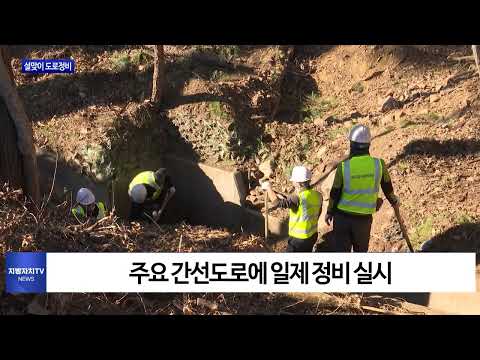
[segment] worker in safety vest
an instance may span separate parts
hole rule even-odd
[[[310,187],[311,172],[303,166],[294,166],[290,180],[293,182],[296,191],[295,193],[283,199],[278,197],[276,193],[272,190],[270,183],[266,181],[262,183],[262,189],[267,191],[269,199],[273,202],[273,208],[280,207],[289,209],[289,234],[287,252],[311,252],[318,238],[318,220],[321,214],[323,198],[321,194]]]
[[[95,197],[91,190],[87,188],[82,188],[78,190],[76,197],[76,201],[78,205],[72,209],[72,214],[80,221],[84,221],[88,218],[94,218],[97,220],[99,220],[106,216],[106,209],[105,205],[101,202],[96,203]]]
[[[371,136],[369,128],[363,125],[355,125],[349,133],[350,147],[350,157],[338,165],[331,191],[325,222],[330,225],[333,219],[333,234],[336,251],[341,252],[351,252],[352,248],[356,252],[367,252],[368,248],[373,215],[377,209],[378,194],[380,186],[387,199],[392,206],[399,206],[399,199],[395,196],[391,180],[385,162],[381,159],[370,156],[369,151]]]
[[[128,193],[132,203],[130,214],[130,220],[151,220],[158,221],[168,202],[174,194],[176,190],[172,183],[171,179],[165,168],[161,168],[156,171],[144,171],[135,176],[129,184]]]

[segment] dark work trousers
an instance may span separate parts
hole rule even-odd
[[[316,233],[310,237],[306,239],[301,239],[290,237],[288,239],[288,243],[286,252],[312,252],[314,246],[316,242],[318,237],[318,233]]]
[[[142,204],[138,204],[134,202],[131,203],[131,207],[129,219],[130,221],[141,220],[148,221],[152,221],[144,214],[146,213],[149,217],[153,218],[153,211],[158,211],[161,207],[161,202],[157,200],[157,201],[150,203],[147,205]]]
[[[370,234],[373,217],[371,216],[353,215],[347,214],[337,211],[334,215],[333,224],[334,246],[336,252],[351,252],[352,248],[354,252],[367,252],[368,250]]]

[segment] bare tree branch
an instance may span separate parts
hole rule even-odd
[[[165,66],[164,49],[163,45],[154,45],[154,66],[153,79],[151,101],[154,103],[159,103],[162,99],[165,82]]]

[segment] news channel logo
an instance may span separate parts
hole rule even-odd
[[[46,253],[42,252],[7,252],[6,257],[6,293],[46,293]]]
[[[21,69],[22,73],[38,74],[53,73],[75,73],[75,61],[72,59],[53,59],[49,60],[45,59],[22,59],[22,65]]]

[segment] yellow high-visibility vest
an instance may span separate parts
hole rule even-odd
[[[337,206],[338,209],[349,213],[366,215],[375,213],[380,183],[383,170],[381,160],[367,155],[362,156],[356,156],[346,161],[342,162],[342,168],[343,185],[341,197]]]
[[[154,194],[152,195],[152,199],[155,200],[159,197],[161,193],[163,188],[163,184],[161,185],[157,184],[155,180],[155,173],[152,171],[143,171],[134,177],[132,181],[130,182],[129,187],[129,193],[134,186],[140,184],[146,184],[152,186],[155,190]]]
[[[289,226],[289,236],[300,239],[306,239],[318,232],[318,218],[320,214],[322,199],[320,192],[310,189],[305,189],[298,194],[299,200],[299,205],[296,211],[290,209]]]
[[[86,213],[84,209],[81,205],[78,205],[78,206],[72,209],[72,214],[73,214],[78,218],[84,218],[86,217]],[[98,209],[97,221],[98,220],[99,220],[106,216],[106,209],[105,205],[101,202],[98,202],[96,205]]]
[[[97,205],[99,211],[97,216],[97,220],[99,220],[106,216],[106,209],[105,205],[101,202],[98,202]]]

